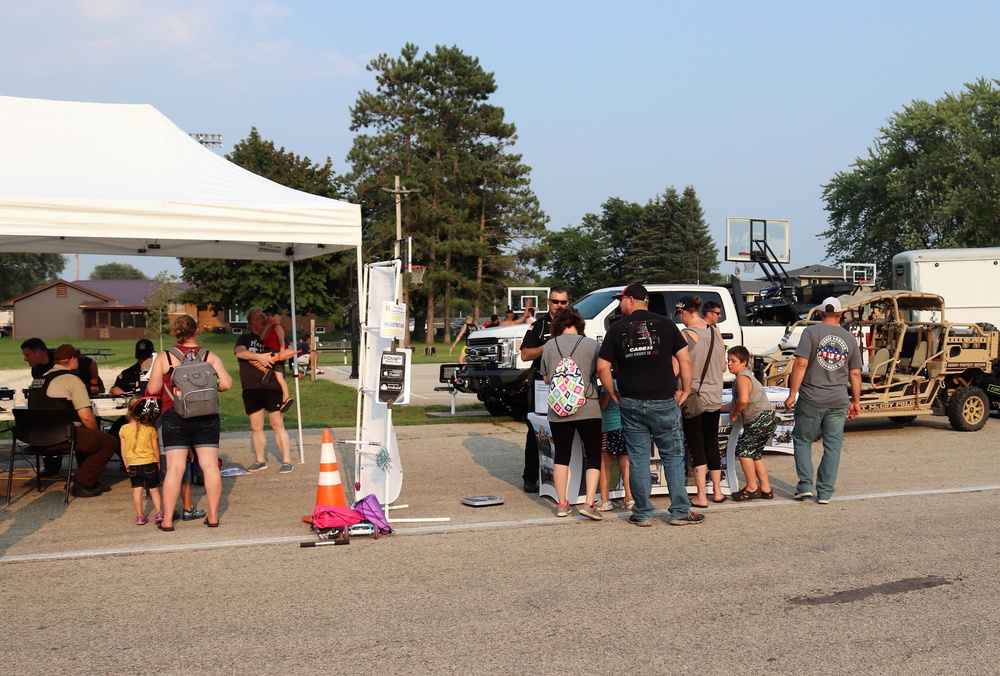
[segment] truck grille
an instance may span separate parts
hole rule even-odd
[[[474,364],[484,364],[491,363],[496,364],[500,362],[502,357],[502,348],[496,339],[470,339],[466,351],[466,362]]]

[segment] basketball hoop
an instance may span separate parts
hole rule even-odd
[[[414,286],[421,286],[423,282],[426,267],[422,265],[412,265],[410,271],[411,277],[411,281]]]
[[[744,273],[753,273],[755,270],[755,262],[751,259],[752,260],[742,261],[742,268]],[[744,251],[739,253],[742,256],[751,257],[751,252]]]

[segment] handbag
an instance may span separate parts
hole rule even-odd
[[[690,393],[686,400],[682,403],[681,408],[682,414],[684,418],[688,419],[696,417],[705,412],[705,408],[700,398],[698,390]],[[714,346],[714,332],[712,332],[710,326],[709,341],[710,341],[709,350],[699,382],[703,383],[708,367],[711,362],[711,358]]]

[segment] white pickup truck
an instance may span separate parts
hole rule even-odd
[[[529,328],[523,324],[477,330],[468,341],[465,366],[456,370],[449,382],[460,392],[476,394],[492,415],[509,415],[522,420],[529,411],[529,396],[534,376],[531,364],[520,360],[521,341]],[[774,351],[785,335],[786,326],[741,325],[736,307],[728,289],[719,286],[697,285],[647,284],[650,311],[672,318],[677,301],[684,296],[698,295],[703,302],[714,301],[722,306],[722,315],[718,325],[727,348],[742,344],[753,354],[762,354]],[[572,304],[586,320],[586,335],[601,343],[608,329],[621,315],[615,295],[621,293],[622,286],[595,290]]]

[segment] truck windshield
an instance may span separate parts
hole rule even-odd
[[[604,310],[614,300],[614,296],[621,292],[619,290],[608,290],[596,291],[588,294],[572,305],[578,310],[585,320],[590,320],[596,318],[598,314]]]

